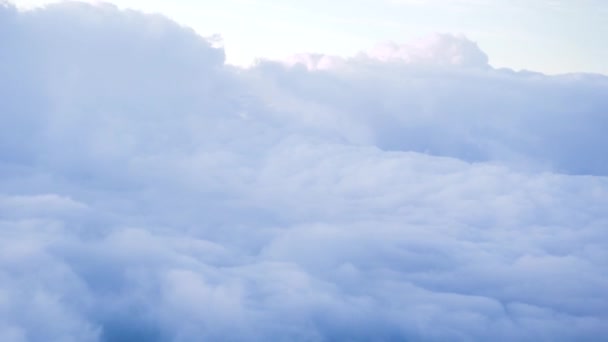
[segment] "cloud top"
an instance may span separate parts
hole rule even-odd
[[[473,42],[461,35],[442,34],[438,33],[407,44],[401,44],[393,42],[386,42],[364,51],[353,57],[346,58],[321,54],[312,54],[302,53],[294,55],[281,61],[288,66],[300,65],[309,70],[325,70],[352,64],[367,64],[371,63],[407,65],[418,67],[489,68],[488,56]]]
[[[475,67],[488,67],[488,57],[475,43],[462,36],[456,36],[448,34],[436,34],[429,37],[422,39],[411,44],[397,44],[393,42],[382,44],[366,52],[365,55],[370,58],[385,62],[397,61],[409,64],[414,64],[444,66]]]

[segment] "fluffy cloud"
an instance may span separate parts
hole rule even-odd
[[[298,54],[285,59],[282,63],[288,66],[301,65],[310,70],[324,70],[337,68],[349,63],[355,63],[359,64],[379,62],[383,64],[390,63],[430,67],[447,66],[482,68],[488,68],[488,57],[475,43],[462,36],[456,36],[448,34],[436,34],[409,44],[398,44],[394,42],[385,42],[359,54],[356,58],[347,59],[339,57],[320,54]]]
[[[285,112],[294,113],[295,119],[309,121],[314,125],[337,131],[352,142],[374,145],[385,150],[406,150],[455,157],[469,161],[506,161],[539,170],[552,170],[566,173],[604,175],[608,172],[608,161],[603,156],[602,146],[608,143],[603,131],[608,119],[603,113],[608,106],[608,101],[604,95],[608,90],[608,78],[600,75],[575,74],[550,77],[537,73],[490,69],[484,63],[472,68],[444,63],[431,50],[424,64],[391,59],[386,61],[357,57],[336,64],[328,70],[306,69],[311,64],[295,63],[294,67],[283,69],[271,62],[261,65],[257,71],[259,80],[273,78],[276,84],[265,88],[262,96]],[[327,60],[317,55],[316,61]]]
[[[401,60],[406,63],[413,64],[450,65],[472,67],[486,67],[488,64],[488,57],[476,44],[468,40],[464,37],[458,37],[446,34],[435,34],[435,35],[417,42],[411,45],[401,45],[393,43],[387,43],[379,45],[365,54],[371,58],[386,62],[386,61]]]
[[[608,334],[607,257],[608,160],[604,156],[608,79],[600,75],[565,75],[551,77],[535,73],[492,69],[482,51],[466,38],[439,34],[423,44],[393,45],[348,59],[300,54],[288,64],[264,60],[250,70],[224,66],[224,52],[191,31],[161,17],[119,10],[112,6],[67,3],[21,12],[8,5],[0,6],[0,310],[1,341],[394,340],[443,341],[447,340],[564,341],[596,340]]]

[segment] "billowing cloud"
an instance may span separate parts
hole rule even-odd
[[[325,70],[343,66],[348,63],[370,63],[379,62],[383,64],[389,63],[432,67],[445,66],[484,68],[488,67],[488,57],[475,43],[462,36],[456,36],[448,34],[436,34],[409,44],[398,44],[394,42],[386,42],[378,45],[371,49],[364,51],[354,58],[347,59],[339,57],[320,54],[309,54],[303,53],[294,55],[282,61],[287,66],[301,65],[310,70]]]
[[[264,340],[565,341],[598,340],[608,333],[607,259],[608,241],[608,159],[604,157],[608,78],[601,75],[546,75],[490,68],[485,54],[463,36],[437,35],[424,44],[392,45],[384,50],[343,59],[319,55],[299,55],[289,65],[265,60],[248,70],[225,66],[223,51],[191,31],[166,19],[104,5],[65,3],[23,12],[6,5],[0,6],[0,335],[2,341],[135,341]]]
[[[491,69],[486,63],[444,64],[444,50],[432,48],[420,61],[409,62],[398,58],[376,59],[363,56],[337,61],[320,56],[310,59],[302,55],[285,70],[273,62],[262,63],[256,71],[258,79],[274,79],[275,83],[261,92],[267,101],[294,115],[297,120],[311,121],[314,125],[337,132],[353,143],[369,143],[385,150],[406,150],[455,157],[469,161],[499,161],[530,168],[578,174],[605,175],[608,171],[608,160],[604,158],[602,148],[608,141],[603,132],[608,119],[603,113],[608,106],[608,101],[604,95],[608,90],[608,78],[602,75],[584,74],[570,74],[551,77],[536,73]],[[462,44],[472,48],[474,44],[466,40]],[[445,38],[452,43],[457,37]]]
[[[401,45],[393,43],[387,43],[379,45],[365,54],[371,58],[385,62],[399,60],[405,63],[414,64],[446,65],[484,67],[488,66],[488,57],[476,44],[463,37],[458,37],[446,34],[437,34],[428,38],[420,40],[411,45]]]

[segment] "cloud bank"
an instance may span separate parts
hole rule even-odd
[[[119,10],[111,5],[60,4],[22,12],[9,5],[0,6],[0,341],[177,341],[222,340],[241,341],[393,341],[566,341],[599,340],[608,334],[608,212],[608,161],[602,147],[607,146],[608,76],[578,74],[554,76],[492,68],[482,50],[464,37],[441,35],[410,45],[389,44],[350,58],[302,54],[289,61],[261,61],[249,70],[225,66],[223,51],[195,33],[160,16]]]

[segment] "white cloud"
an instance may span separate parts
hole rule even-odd
[[[465,38],[438,34],[427,44],[394,45],[379,55],[358,56],[348,59],[302,55],[289,65],[264,60],[250,70],[225,66],[223,50],[164,18],[108,7],[68,3],[21,13],[10,7],[0,7],[1,60],[0,99],[0,338],[4,341],[116,341],[277,340],[596,340],[606,334],[608,276],[606,272],[608,185],[608,162],[604,156],[608,79],[598,75],[566,75],[555,77],[489,68],[484,53]]]
[[[398,44],[394,42],[386,42],[378,45],[371,49],[364,51],[354,58],[346,59],[341,57],[319,54],[297,54],[279,61],[288,66],[294,66],[299,65],[303,66],[308,70],[324,70],[340,68],[349,63],[379,62],[383,63],[398,63],[417,66],[446,67],[446,66],[484,68],[488,67],[488,57],[475,43],[462,36],[456,36],[448,34],[436,34],[409,44]]]
[[[400,45],[393,43],[387,43],[380,45],[366,53],[367,56],[384,62],[397,60],[412,64],[451,65],[473,67],[487,67],[488,63],[488,57],[478,48],[476,44],[463,37],[457,37],[445,34],[437,34],[433,36],[419,41],[412,45]]]

